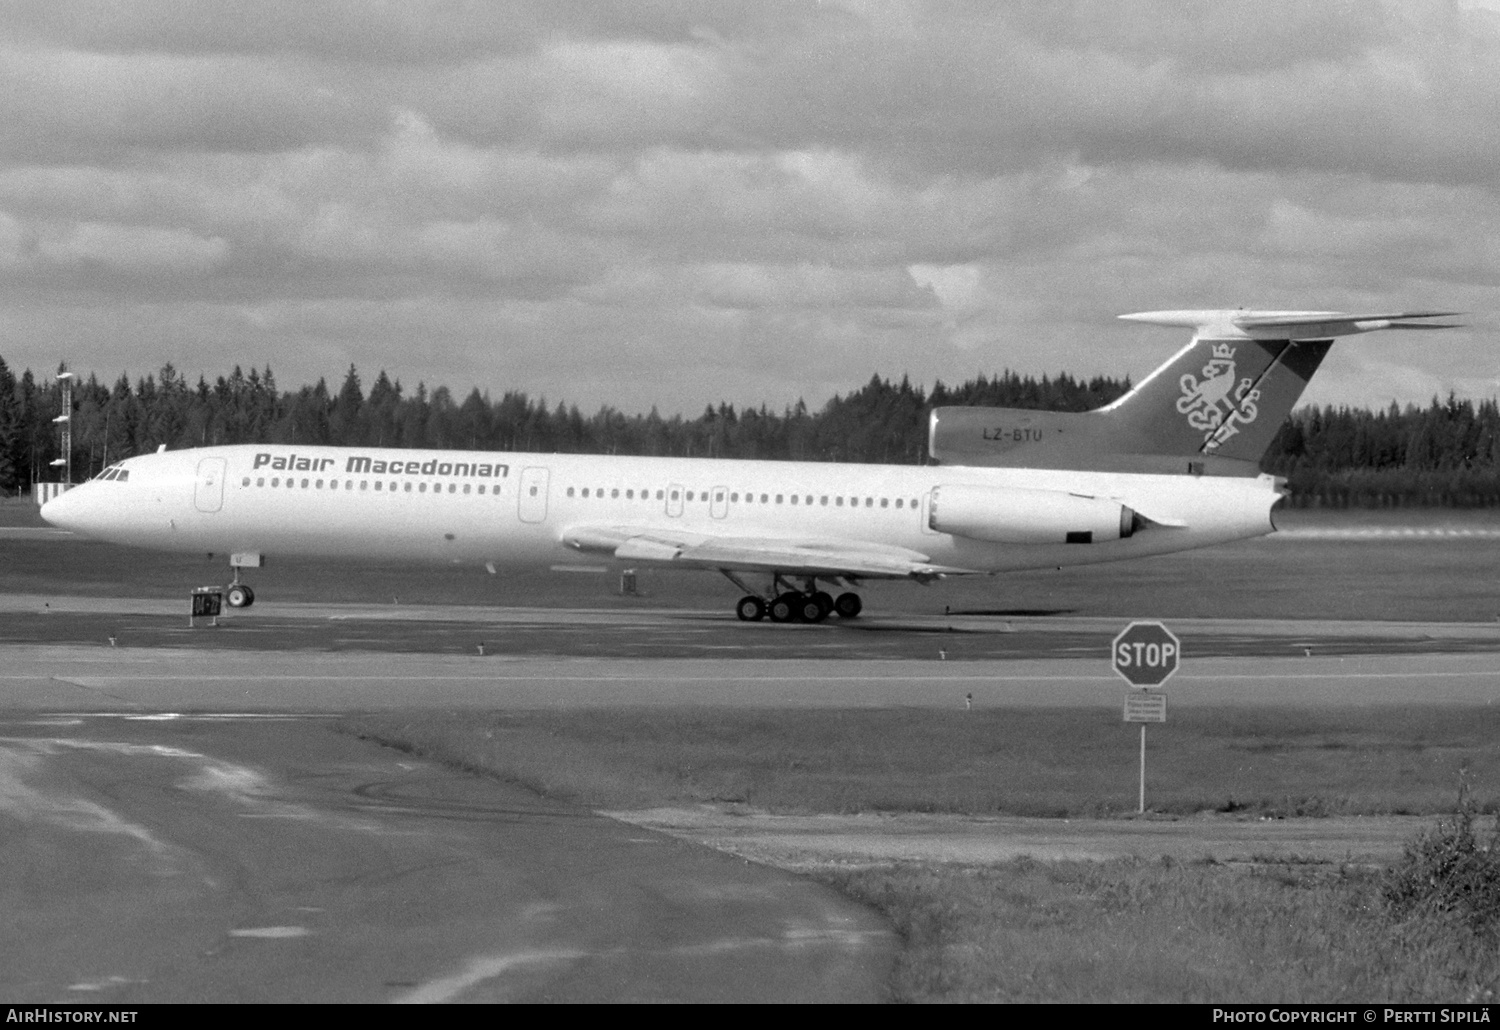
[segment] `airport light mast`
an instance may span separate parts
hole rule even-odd
[[[63,394],[63,413],[52,421],[61,425],[62,457],[51,462],[52,467],[61,467],[65,470],[64,489],[71,488],[72,431],[71,426],[73,409],[72,392],[73,381],[75,377],[73,373],[65,371],[58,373],[56,378],[61,385]]]

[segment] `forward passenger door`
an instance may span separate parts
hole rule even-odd
[[[195,487],[195,505],[198,511],[208,513],[218,512],[222,506],[227,460],[222,458],[205,458],[198,463]]]

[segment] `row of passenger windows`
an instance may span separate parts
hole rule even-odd
[[[424,481],[420,483],[375,480],[372,490],[379,492],[429,493],[429,483]],[[255,487],[288,488],[298,488],[298,480],[287,476],[283,483],[281,477],[259,477],[254,480]],[[340,489],[340,479],[316,479],[302,478],[299,486],[303,489]],[[462,484],[446,483],[447,494],[476,492],[481,495],[487,492],[487,484]],[[347,479],[342,481],[344,491],[371,490],[372,480],[358,480]],[[433,494],[444,493],[444,483],[431,483],[430,490]],[[491,495],[497,498],[501,496],[500,484],[495,484],[490,491]],[[242,487],[250,487],[252,482],[250,477],[243,477]]]
[[[747,504],[798,504],[827,506],[831,503],[837,507],[887,508],[892,506],[892,499],[885,497],[878,498],[867,496],[820,495],[776,494],[732,491],[727,493],[729,502]],[[579,496],[586,498],[634,499],[651,500],[653,491],[613,488],[606,492],[605,488],[568,487],[565,494],[569,497]],[[670,493],[670,500],[701,501],[724,500],[726,491],[706,491],[683,490],[674,488],[670,490],[657,489],[654,494],[655,500],[665,500]],[[900,509],[907,506],[918,508],[918,499],[895,498],[894,507]]]

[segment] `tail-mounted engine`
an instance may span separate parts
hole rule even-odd
[[[1146,522],[1135,511],[1117,501],[1056,491],[943,484],[932,491],[928,525],[935,531],[977,540],[1009,544],[1084,544],[1128,538]]]

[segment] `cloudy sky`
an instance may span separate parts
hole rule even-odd
[[[816,405],[879,374],[956,382],[985,371],[1143,375],[1181,345],[1180,331],[1116,322],[1115,314],[1146,309],[1237,306],[1385,311],[1436,307],[1468,312],[1466,330],[1363,336],[1339,345],[1306,399],[1359,405],[1500,394],[1500,3],[1484,0],[952,2],[583,0],[328,2],[321,0],[8,0],[0,17],[0,352],[13,367],[144,374],[169,361],[193,377],[270,363],[283,387],[386,369],[404,383],[526,392],[581,405],[695,414],[707,403]]]

